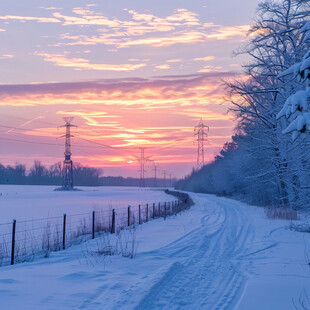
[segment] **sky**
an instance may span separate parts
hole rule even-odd
[[[201,118],[210,127],[208,141],[205,146],[205,161],[210,163],[233,133],[235,124],[233,115],[227,114],[228,106],[223,82],[241,75],[241,67],[247,60],[242,57],[234,57],[233,53],[246,44],[246,36],[253,19],[258,0],[203,0],[188,1],[174,0],[164,1],[120,0],[114,1],[68,0],[64,1],[34,0],[13,0],[0,2],[0,164],[26,163],[28,169],[36,158],[47,166],[63,160],[64,138],[63,117],[72,116],[76,127],[72,128],[72,160],[83,165],[103,168],[104,175],[138,176],[138,164],[136,159],[142,146],[148,159],[146,176],[153,176],[152,168],[155,163],[162,174],[164,170],[178,178],[190,173],[196,162],[197,146],[194,140],[194,128]]]

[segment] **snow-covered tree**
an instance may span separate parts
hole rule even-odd
[[[262,182],[266,187],[276,183],[277,193],[274,198],[282,205],[294,205],[299,204],[301,181],[298,164],[303,157],[304,149],[294,149],[291,144],[282,134],[282,127],[287,125],[285,120],[277,122],[277,115],[286,98],[296,89],[300,89],[303,84],[296,82],[283,82],[277,78],[280,73],[302,59],[305,49],[303,41],[303,35],[300,30],[309,14],[309,1],[299,0],[285,0],[283,1],[265,1],[260,4],[257,13],[257,19],[250,32],[250,42],[243,53],[250,56],[250,62],[244,66],[246,76],[229,84],[233,106],[231,110],[235,113],[238,119],[238,129],[252,139],[247,140],[249,152],[252,153],[253,161],[263,158],[273,165],[266,170],[265,175],[255,169],[248,171],[247,177],[256,182]]]
[[[288,126],[289,120],[284,117],[278,121],[277,117],[287,98],[297,92],[303,91],[304,86],[302,80],[282,78],[277,78],[281,73],[290,68],[297,62],[301,62],[307,50],[307,46],[304,41],[307,34],[304,26],[310,15],[310,0],[273,0],[260,3],[258,8],[256,20],[249,34],[249,43],[242,53],[247,55],[248,63],[244,65],[244,73],[241,77],[227,83],[230,94],[231,110],[236,116],[237,121],[236,134],[233,141],[236,148],[232,149],[229,145],[225,145],[220,156],[212,163],[183,181],[183,188],[197,189],[221,195],[231,195],[254,204],[269,204],[287,206],[299,208],[309,204],[310,200],[310,191],[307,186],[310,180],[308,169],[310,162],[310,134],[307,138],[309,143],[305,143],[300,138],[293,141],[282,134],[282,130]]]
[[[283,132],[284,134],[292,132],[292,136],[294,141],[300,133],[305,133],[310,130],[310,113],[309,109],[310,89],[310,48],[305,54],[302,61],[296,63],[278,75],[279,79],[292,75],[299,82],[305,82],[305,89],[299,90],[293,94],[288,97],[283,107],[277,116],[277,120],[278,119],[284,116],[291,122]],[[300,34],[304,34],[303,42],[309,41],[310,37],[310,22],[308,22],[300,29]]]

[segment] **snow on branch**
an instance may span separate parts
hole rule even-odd
[[[278,119],[283,116],[287,116],[285,117],[288,118],[293,114],[298,111],[301,112],[306,111],[308,107],[307,101],[307,97],[308,95],[307,91],[302,90],[298,90],[294,95],[289,96],[280,112],[278,113],[277,118]]]
[[[305,133],[306,131],[310,131],[310,112],[308,112],[308,101],[310,97],[310,50],[308,50],[303,57],[302,61],[296,63],[281,73],[276,77],[282,78],[288,75],[293,74],[295,79],[299,82],[303,82],[306,81],[306,90],[300,90],[288,97],[283,107],[277,115],[276,118],[278,119],[284,116],[289,119],[290,123],[287,128],[283,132],[284,134],[291,133],[294,141],[300,133]],[[310,20],[304,24],[304,26],[300,29],[299,33],[306,33],[303,43],[307,38],[310,38]]]

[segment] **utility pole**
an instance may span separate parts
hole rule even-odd
[[[170,187],[172,187],[172,173],[169,174],[170,180]]]
[[[71,127],[75,127],[77,126],[71,124],[73,117],[65,117],[63,118],[66,123],[66,124],[60,127],[66,127],[66,134],[61,137],[65,137],[65,150],[64,154],[65,158],[63,163],[62,178],[63,176],[62,186],[61,190],[72,190],[73,188],[73,163],[71,157],[72,153],[71,152],[71,137],[73,137],[71,134]]]
[[[209,128],[207,125],[204,125],[202,118],[197,126],[195,126],[194,131],[195,141],[197,141],[198,142],[197,159],[196,169],[198,170],[202,168],[204,165],[204,141],[207,141],[208,134]]]

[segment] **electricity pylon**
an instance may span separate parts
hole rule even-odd
[[[145,167],[146,163],[150,161],[150,155],[149,157],[145,157],[145,147],[141,147],[140,150],[140,157],[135,156],[140,165],[140,182],[139,186],[141,187],[145,187]]]
[[[202,168],[204,165],[204,141],[207,141],[208,134],[209,128],[207,125],[204,125],[202,118],[197,126],[195,126],[194,131],[195,141],[197,141],[198,142],[197,159],[196,169],[198,170]]]
[[[63,164],[62,177],[63,178],[62,183],[62,190],[72,190],[73,188],[73,163],[71,157],[72,153],[71,152],[71,137],[73,137],[71,134],[71,127],[75,127],[77,126],[71,124],[73,117],[65,117],[63,118],[66,123],[65,125],[59,127],[65,127],[66,129],[66,134],[61,137],[65,137],[65,149],[64,156],[65,156]]]

